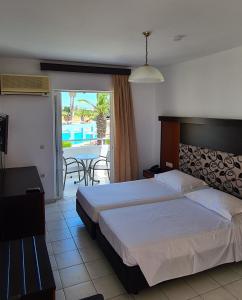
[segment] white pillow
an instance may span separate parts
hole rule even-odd
[[[155,180],[160,181],[168,185],[172,188],[178,192],[185,193],[186,193],[198,188],[202,188],[207,185],[204,181],[182,172],[178,170],[172,170],[167,172],[156,174],[155,175]]]
[[[190,199],[211,210],[212,210],[221,215],[227,219],[231,220],[234,215],[242,213],[242,200],[236,197],[221,191],[211,188],[207,189],[206,189],[194,191],[187,194],[185,196]]]

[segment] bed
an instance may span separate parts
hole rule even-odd
[[[95,238],[100,211],[111,209],[132,206],[169,200],[183,196],[185,190],[190,190],[201,187],[205,187],[207,185],[203,181],[186,174],[177,170],[173,170],[171,171],[156,175],[155,179],[144,179],[133,181],[88,187],[79,187],[77,192],[76,203],[76,208],[79,215],[82,219],[92,237]]]
[[[135,293],[144,288],[155,285],[159,282],[199,272],[218,265],[241,260],[242,234],[242,217],[241,213],[228,220],[226,216],[213,210],[212,206],[224,197],[220,197],[209,202],[206,196],[203,200],[212,205],[204,208],[204,202],[199,203],[185,197],[169,201],[142,205],[133,207],[126,207],[113,210],[101,211],[99,219],[99,226],[97,230],[97,240],[121,281],[128,292]],[[241,203],[242,195],[242,141],[241,136],[242,120],[198,118],[176,117],[166,117],[162,116],[158,118],[161,122],[161,166],[165,166],[167,161],[186,173],[203,180],[216,191],[223,191],[227,195],[236,195],[237,202]],[[176,138],[172,139],[168,138],[173,134]],[[173,126],[175,121],[179,126]]]
[[[145,287],[152,286],[167,280],[197,273],[219,265],[242,260],[242,205],[241,200],[236,209],[237,213],[232,219],[226,218],[215,210],[209,209],[201,204],[186,197],[168,201],[104,211],[100,212],[99,223],[99,228],[97,236],[98,242],[111,263],[124,286],[128,292],[135,293]],[[210,189],[192,193],[205,193],[202,199],[206,199]]]

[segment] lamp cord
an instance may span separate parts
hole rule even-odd
[[[145,61],[145,65],[148,65],[148,37],[146,34],[145,39],[146,37],[146,54]]]

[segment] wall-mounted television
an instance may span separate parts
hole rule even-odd
[[[7,150],[8,136],[8,115],[0,113],[0,152],[7,154]]]

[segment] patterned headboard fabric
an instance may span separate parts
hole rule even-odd
[[[180,144],[179,149],[179,166],[180,170],[186,173],[194,176],[203,180],[210,186],[228,193],[242,199],[242,155],[236,155],[229,153],[213,150],[185,144]]]

